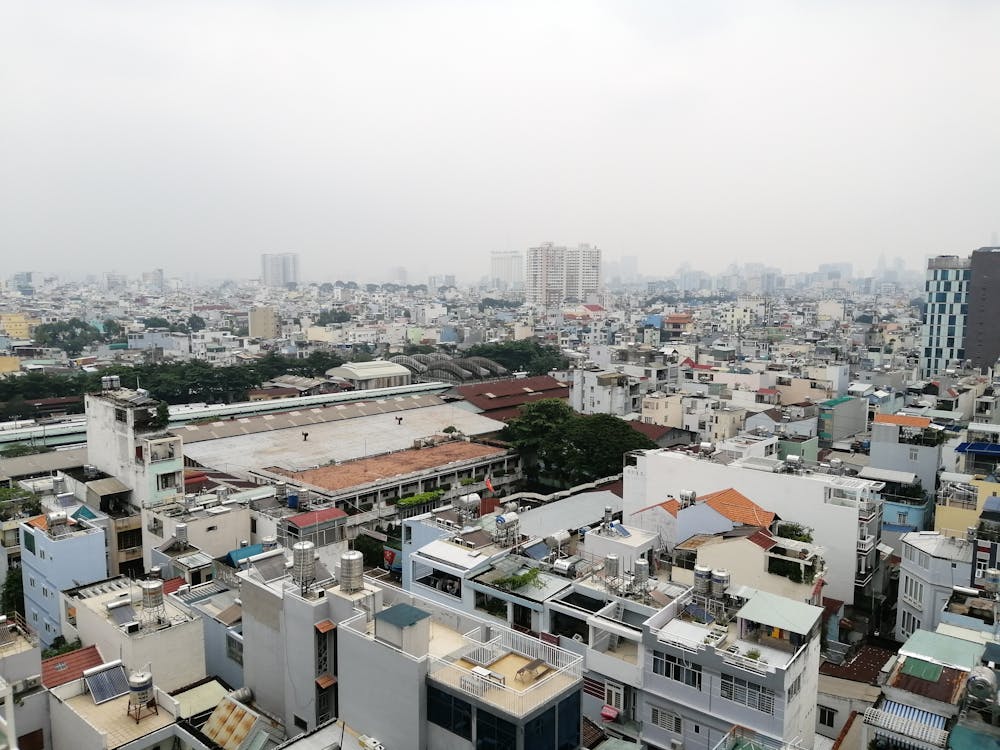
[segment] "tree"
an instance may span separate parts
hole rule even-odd
[[[344,310],[329,310],[325,309],[321,311],[317,321],[317,325],[323,326],[348,322],[351,320],[351,314]]]
[[[545,399],[523,407],[519,416],[509,422],[500,437],[509,442],[520,452],[528,475],[537,477],[543,475],[571,486],[621,472],[624,453],[631,451],[656,447],[655,443],[622,420],[607,414],[583,415],[575,413],[569,405],[559,399]]]
[[[7,573],[0,596],[4,613],[19,612],[23,617],[24,613],[24,603],[22,571],[20,567],[13,567],[8,569]]]
[[[192,332],[196,332],[202,330],[206,327],[206,322],[202,317],[196,314],[193,314],[187,318],[187,328]]]
[[[60,348],[71,356],[76,356],[86,347],[100,340],[103,336],[96,328],[78,318],[73,318],[68,321],[60,321],[55,323],[39,325],[34,331],[33,338],[39,345]]]
[[[154,328],[163,328],[167,329],[171,328],[171,323],[163,317],[154,316],[152,317],[143,318],[143,324],[147,329]]]
[[[122,335],[124,330],[122,326],[114,320],[109,318],[104,321],[102,327],[106,340],[113,340],[118,338]]]
[[[543,345],[532,339],[519,340],[521,341],[489,344],[480,344],[470,347],[465,356],[480,356],[495,361],[512,371],[526,371],[531,375],[544,375],[553,370],[567,368],[568,362],[557,348]]]

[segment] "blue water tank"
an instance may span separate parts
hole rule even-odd
[[[287,503],[288,508],[294,509],[298,509],[298,494],[289,492],[286,497]]]

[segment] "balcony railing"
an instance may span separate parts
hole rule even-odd
[[[855,581],[855,586],[862,587],[868,584],[872,579],[874,575],[875,569],[874,567],[868,569],[865,571],[860,571],[856,572]]]
[[[857,540],[857,551],[860,553],[869,553],[875,546],[875,537],[872,535],[867,535]]]

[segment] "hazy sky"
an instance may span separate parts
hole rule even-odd
[[[12,270],[137,271],[161,265],[170,274],[257,276],[260,252],[298,251],[307,280],[382,278],[390,266],[406,265],[417,282],[427,273],[455,273],[470,280],[486,274],[492,249],[521,249],[545,240],[596,243],[609,259],[636,254],[644,274],[671,273],[682,261],[711,271],[736,260],[769,262],[789,270],[809,270],[824,259],[843,259],[869,270],[880,252],[918,264],[929,253],[966,251],[989,243],[1000,227],[1000,3],[990,1],[800,2],[469,2],[290,0],[32,1],[6,4],[0,24],[0,268]]]

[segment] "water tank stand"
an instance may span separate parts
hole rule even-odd
[[[154,715],[158,715],[158,705],[155,696],[147,703],[133,705],[130,700],[127,710],[127,714],[138,724],[143,716]]]

